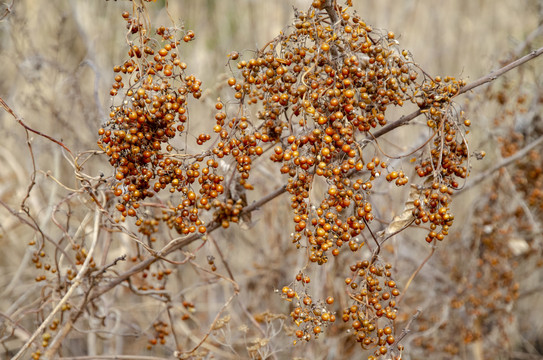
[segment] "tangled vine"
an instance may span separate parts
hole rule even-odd
[[[375,356],[384,355],[396,345],[392,334],[398,305],[395,299],[399,294],[390,265],[382,262],[380,248],[387,238],[372,231],[372,189],[375,182],[384,179],[398,187],[410,183],[405,171],[395,169],[385,160],[372,155],[371,147],[379,147],[375,133],[390,123],[387,110],[409,103],[415,104],[426,118],[431,135],[427,141],[429,150],[415,165],[416,173],[421,180],[411,184],[416,190],[412,200],[412,220],[405,226],[428,224],[427,243],[443,240],[454,220],[449,207],[453,192],[467,176],[468,149],[465,134],[470,122],[452,101],[466,83],[451,77],[431,77],[414,63],[409,51],[401,49],[394,33],[375,30],[356,15],[336,4],[315,1],[306,12],[297,12],[294,24],[247,60],[239,60],[239,54],[231,53],[230,62],[237,62],[227,83],[236,101],[226,104],[219,100],[216,104],[214,135],[203,133],[196,138],[196,145],[204,149],[192,152],[178,148],[173,141],[185,135],[190,112],[189,98],[199,99],[202,94],[201,81],[189,72],[182,59],[183,43],[195,39],[194,31],[174,28],[158,27],[155,38],[141,13],[123,13],[129,32],[129,59],[114,68],[115,78],[110,94],[120,100],[112,108],[109,121],[99,132],[99,145],[104,150],[116,172],[112,190],[119,200],[116,206],[122,217],[134,217],[141,233],[152,234],[151,222],[140,209],[142,202],[165,190],[174,195],[159,219],[181,234],[206,233],[210,221],[225,227],[240,221],[246,205],[245,191],[254,189],[249,180],[253,163],[263,156],[279,164],[279,172],[287,177],[286,191],[290,194],[293,225],[292,241],[298,248],[307,248],[309,262],[324,265],[343,250],[357,252],[365,246],[370,249],[370,257],[350,267],[353,275],[345,280],[354,304],[343,312],[343,321],[351,323],[356,339],[365,348],[377,348]],[[316,306],[307,293],[302,297],[293,289],[284,287],[283,297],[302,301],[290,315],[301,329],[295,333],[298,338],[308,340],[336,318],[325,306]],[[316,177],[322,178],[327,186],[324,198],[318,204],[310,195]],[[221,172],[219,162],[226,162],[233,171]]]
[[[95,304],[101,296],[121,284],[137,296],[150,296],[166,305],[164,312],[150,323],[147,350],[175,338],[173,356],[183,359],[206,357],[205,340],[228,327],[230,316],[218,317],[241,290],[211,233],[239,224],[243,229],[252,226],[251,213],[283,194],[288,196],[290,236],[280,237],[299,253],[301,266],[289,272],[293,280],[275,290],[289,311],[280,315],[268,313],[249,317],[255,324],[289,321],[284,327],[295,345],[310,342],[338,329],[372,359],[401,359],[408,329],[417,317],[403,311],[401,305],[410,283],[451,230],[455,219],[451,206],[455,195],[467,188],[472,158],[483,159],[485,152],[469,150],[467,137],[472,122],[454,98],[542,54],[542,48],[472,83],[449,76],[432,76],[421,68],[392,32],[374,28],[352,9],[351,1],[315,0],[306,11],[296,10],[292,24],[261,48],[247,53],[230,52],[226,66],[228,73],[209,119],[195,119],[191,111],[206,99],[206,88],[184,59],[187,43],[199,40],[195,31],[174,25],[153,27],[148,14],[149,0],[133,0],[131,10],[120,14],[126,25],[127,58],[113,69],[112,106],[98,133],[98,147],[108,160],[114,175],[92,178],[81,173],[80,157],[72,158],[78,178],[95,209],[94,234],[90,245],[75,241],[60,224],[71,246],[62,246],[42,234],[42,241],[31,240],[31,261],[41,272],[34,280],[45,285],[56,276],[60,285],[50,293],[61,299],[14,358],[18,359],[41,334],[31,358],[37,359],[54,357],[63,339],[89,306],[98,310],[88,311],[106,327],[107,318]],[[480,207],[484,214],[472,228],[479,245],[473,252],[479,267],[476,277],[450,296],[450,307],[473,323],[473,329],[460,332],[468,344],[482,337],[481,324],[494,321],[495,313],[509,314],[510,304],[519,297],[519,286],[515,278],[515,252],[508,248],[510,227],[494,227],[495,222],[514,217],[527,233],[538,223],[522,212],[531,207],[541,208],[541,157],[533,150],[526,161],[516,163],[521,171],[512,178],[519,195],[529,205],[504,215],[496,196]],[[231,284],[234,292],[211,323],[210,330],[189,350],[179,345],[175,320],[194,321],[197,305],[181,296],[177,308],[168,289],[174,266],[188,264],[202,273],[209,273]],[[409,228],[431,253],[412,274],[401,274],[389,256],[392,239]],[[94,257],[102,215],[109,223],[107,232],[119,231],[134,241],[129,246],[133,252],[100,264]],[[336,265],[341,292],[312,288],[312,273]],[[283,186],[256,199],[258,173],[263,166],[273,169]],[[378,210],[385,191],[401,193],[403,210],[390,220]],[[194,261],[195,254],[183,251],[188,245],[213,243],[222,262],[209,255],[206,269]],[[393,147],[395,130],[416,120],[418,136],[409,138],[405,147]],[[512,158],[518,149],[526,146],[524,137],[503,140],[502,155]],[[252,358],[265,358],[266,339],[257,339],[246,349]],[[448,264],[450,279],[463,278],[461,266]],[[2,105],[29,131],[46,136],[27,127],[2,99]],[[447,353],[458,354],[458,343],[443,344]],[[86,289],[77,306],[72,296],[80,286]],[[195,136],[190,127],[197,122],[207,130]],[[48,261],[50,242],[55,248],[54,261]],[[432,322],[423,315],[418,325]],[[127,269],[117,266],[129,259]],[[401,111],[412,113],[395,119]],[[490,191],[501,191],[497,182]],[[61,267],[59,257],[70,264]],[[170,255],[180,251],[181,260]]]

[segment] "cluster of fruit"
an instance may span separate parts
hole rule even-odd
[[[349,295],[354,301],[353,305],[343,310],[342,318],[344,322],[350,322],[356,340],[366,349],[375,348],[375,356],[385,355],[391,351],[395,351],[394,322],[397,315],[397,303],[396,299],[400,294],[395,282],[392,278],[391,264],[382,264],[378,261],[372,261],[364,260],[350,266],[353,275],[345,279],[345,284],[350,288]]]
[[[286,188],[290,195],[293,225],[292,243],[308,249],[309,262],[323,265],[346,249],[356,253],[365,243],[365,230],[377,241],[369,226],[374,219],[371,190],[380,178],[401,187],[410,181],[403,170],[394,168],[374,153],[380,148],[372,132],[389,124],[388,110],[410,102],[418,106],[432,132],[428,156],[420,158],[416,168],[417,174],[425,180],[420,187],[421,198],[414,200],[414,224],[431,222],[427,241],[440,240],[447,234],[454,217],[449,211],[452,192],[459,187],[458,179],[467,177],[465,129],[470,123],[454,107],[452,100],[465,82],[450,78],[430,78],[414,64],[408,51],[400,49],[394,33],[374,30],[359,17],[336,5],[330,9],[329,2],[315,1],[306,12],[298,11],[292,26],[246,60],[237,53],[230,54],[230,62],[236,62],[232,77],[225,82],[233,92],[232,101],[215,103],[214,139],[204,132],[195,138],[198,151],[179,150],[172,145],[173,139],[187,133],[189,98],[200,99],[202,92],[200,79],[186,73],[187,65],[179,58],[179,29],[160,27],[156,32],[160,40],[152,39],[144,21],[125,12],[123,16],[137,44],[130,43],[129,59],[113,69],[116,73],[111,95],[122,100],[112,109],[108,123],[99,132],[99,144],[116,170],[113,192],[119,199],[117,207],[123,219],[132,215],[144,233],[154,233],[160,220],[181,234],[207,233],[206,220],[211,219],[225,228],[240,221],[247,202],[244,191],[254,189],[249,179],[256,160],[268,150],[270,158],[288,178]],[[355,303],[344,316],[351,320],[363,347],[378,346],[381,355],[394,343],[393,324],[380,328],[375,320],[383,317],[392,321],[396,313],[393,297],[398,293],[388,267],[379,265],[377,256],[363,263],[354,270],[358,276],[348,284],[352,289],[361,288],[361,292],[353,295]],[[324,310],[306,294],[291,314],[296,323],[313,324],[295,335],[306,340],[322,331],[322,325],[335,318],[333,313]],[[144,200],[165,189],[172,194],[161,218],[144,219],[138,209]],[[326,186],[323,200],[315,200],[311,194],[317,178]],[[282,293],[286,299],[298,298],[297,291],[286,287]],[[184,31],[180,36],[186,43],[194,39],[194,31]],[[375,144],[375,150],[370,152],[367,144]]]
[[[330,296],[323,300],[314,301],[306,290],[306,285],[310,283],[310,277],[299,272],[296,276],[297,283],[292,287],[286,286],[282,288],[281,295],[285,300],[293,302],[294,307],[291,312],[290,316],[299,329],[295,331],[296,340],[293,342],[296,344],[298,340],[308,341],[319,336],[325,328],[336,320],[335,314],[328,309],[334,302],[334,298]],[[295,289],[301,289],[298,291]]]
[[[137,211],[142,201],[165,189],[180,195],[178,203],[163,214],[168,225],[182,234],[198,232],[206,233],[205,223],[200,217],[200,209],[210,210],[214,200],[224,192],[224,177],[217,173],[218,162],[205,154],[189,155],[178,150],[170,143],[176,136],[185,131],[185,125],[188,120],[188,97],[201,98],[201,81],[185,72],[187,65],[178,58],[180,41],[176,40],[177,29],[161,27],[155,30],[161,41],[152,38],[141,20],[126,12],[122,14],[137,44],[130,43],[129,58],[123,65],[114,67],[115,81],[110,92],[113,97],[121,96],[121,104],[114,106],[110,114],[110,119],[104,128],[99,129],[99,145],[110,159],[110,163],[116,170],[113,192],[119,199],[117,207],[123,218],[130,216],[137,217],[137,226],[145,223]],[[195,37],[194,31],[186,31],[183,38],[186,43]],[[201,134],[196,141],[201,145],[210,139],[209,135]],[[118,92],[125,87],[125,82],[129,84],[122,94]],[[193,189],[198,183],[198,190]]]

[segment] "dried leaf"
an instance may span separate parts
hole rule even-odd
[[[408,199],[405,203],[402,213],[394,217],[392,221],[385,230],[383,235],[386,237],[396,233],[400,231],[407,226],[414,220],[413,213],[412,213],[415,208],[414,204],[414,200],[420,198],[420,191],[416,185],[411,185],[411,189],[409,193]]]

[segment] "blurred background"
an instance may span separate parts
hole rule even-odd
[[[76,154],[97,149],[97,131],[108,117],[112,99],[108,92],[113,82],[113,67],[127,59],[126,24],[120,13],[133,10],[131,1],[81,0],[2,0],[0,28],[0,96],[29,127],[55,138]],[[6,355],[16,352],[59,297],[47,282],[36,282],[37,271],[32,262],[32,244],[41,236],[26,223],[33,223],[53,238],[63,237],[59,221],[72,236],[80,226],[87,233],[89,201],[75,191],[80,185],[65,149],[31,132],[28,139],[23,128],[4,110],[0,114],[0,201],[0,248],[0,339]],[[294,346],[288,305],[275,291],[292,282],[299,269],[304,266],[306,256],[291,245],[289,203],[285,194],[253,214],[252,228],[243,231],[237,227],[211,234],[221,249],[241,290],[238,296],[221,315],[224,325],[215,330],[195,358],[234,358],[321,359],[360,358],[365,352],[349,340],[349,333],[338,323],[317,340]],[[491,326],[471,332],[493,334],[487,338],[465,339],[470,329],[459,333],[462,323],[473,327],[473,321],[456,316],[449,308],[457,289],[477,275],[477,267],[462,269],[462,251],[472,251],[460,246],[476,238],[479,225],[467,221],[490,209],[476,207],[490,197],[486,190],[493,189],[489,180],[455,198],[455,233],[440,246],[422,273],[411,283],[400,323],[406,324],[417,309],[422,311],[405,340],[405,359],[475,359],[543,359],[543,306],[539,290],[542,286],[538,260],[526,257],[523,249],[515,259],[522,288],[528,294],[496,316]],[[462,78],[469,83],[542,45],[543,0],[460,0],[454,1],[416,0],[390,1],[352,0],[358,15],[374,28],[394,31],[401,48],[410,50],[415,62],[429,74]],[[146,3],[153,26],[177,24],[196,33],[195,41],[182,45],[180,53],[189,70],[203,81],[204,99],[191,107],[191,132],[195,135],[214,124],[214,102],[224,94],[224,79],[231,75],[227,55],[234,50],[247,59],[292,22],[295,9],[307,10],[311,0],[183,0]],[[457,100],[473,123],[468,139],[472,150],[485,150],[486,158],[473,164],[472,174],[477,175],[505,156],[498,141],[541,112],[542,60],[535,59],[489,87],[479,88]],[[116,313],[115,331],[94,332],[94,317],[78,327],[63,347],[64,358],[92,355],[135,354],[168,358],[176,346],[169,342],[162,348],[147,348],[165,314],[164,305],[118,290],[108,295],[103,316],[106,324],[109,313]],[[231,284],[220,279],[213,280],[193,266],[175,271],[175,291],[183,308],[175,316],[191,315],[188,321],[176,323],[185,350],[196,345],[233,291]],[[402,288],[430,250],[419,231],[395,239],[389,255]],[[324,268],[313,269],[311,290],[317,298],[335,293],[338,314],[348,301],[342,293],[343,268],[333,261]],[[252,179],[257,190],[249,195],[249,203],[281,185],[281,178],[272,166],[259,165],[259,174]],[[95,177],[113,175],[105,157],[93,156],[83,166],[85,173]],[[216,248],[209,243],[192,245],[199,266],[207,267],[209,257],[220,258]],[[129,239],[114,233],[109,258],[133,252]],[[387,219],[402,211],[403,204],[393,205],[386,199],[377,210]],[[39,294],[51,293],[40,310]],[[405,131],[403,142],[409,144],[410,129]],[[24,200],[33,179],[35,183],[28,199]],[[7,321],[11,318],[20,321],[22,328]],[[32,219],[21,210],[22,200]],[[519,246],[537,250],[520,240]],[[226,271],[216,259],[219,273]],[[459,276],[453,281],[450,277],[455,270]],[[32,144],[33,156],[29,153],[28,141]],[[539,220],[542,209],[534,212]]]

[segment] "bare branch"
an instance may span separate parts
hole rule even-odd
[[[543,135],[517,152],[513,155],[506,158],[502,159],[502,161],[496,164],[489,169],[479,174],[471,179],[463,188],[456,191],[456,194],[471,188],[484,180],[489,178],[489,175],[510,164],[524,157],[532,150],[543,143]]]
[[[437,240],[434,240],[434,244],[430,252],[427,256],[418,267],[412,274],[406,283],[402,292],[400,296],[397,301],[397,304],[400,304],[402,300],[410,285],[414,279],[422,269],[424,266],[433,255],[435,252],[436,247],[435,245],[435,241]]]
[[[488,74],[469,84],[461,88],[455,96],[458,96],[464,93],[494,80],[511,70],[539,56],[543,53],[543,47],[533,51],[521,58],[516,60],[501,68]],[[368,140],[372,140],[381,136],[399,127],[408,123],[419,116],[422,113],[420,109],[402,117],[401,118],[385,126],[366,138]]]
[[[391,123],[380,129],[371,135],[369,135],[369,136],[365,138],[370,141],[383,135],[395,129],[408,123],[412,120],[416,118],[422,113],[420,109],[407,115],[402,116],[401,118]]]
[[[412,324],[420,315],[422,312],[419,308],[413,315],[408,322],[402,331],[400,335],[397,340],[397,343],[400,343],[403,339],[409,332]]]
[[[520,58],[497,70],[496,70],[461,88],[456,96],[458,96],[475,88],[482,85],[495,80],[499,77],[511,70],[522,65],[527,62],[537,57],[543,53],[543,47],[529,53],[521,58]]]
[[[91,300],[99,297],[130,277],[140,272],[155,262],[177,250],[181,249],[204,236],[203,234],[194,234],[184,238],[174,239],[152,257],[150,257],[142,261],[114,279],[91,296]],[[251,212],[257,210],[263,205],[286,192],[286,186],[283,186],[263,197],[259,200],[244,208],[242,213]],[[220,227],[220,224],[216,223],[212,223],[207,229],[207,233],[211,233]]]

